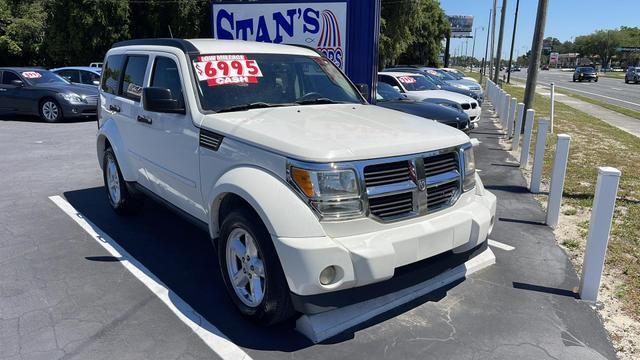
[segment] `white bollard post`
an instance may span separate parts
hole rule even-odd
[[[504,105],[504,111],[502,121],[503,129],[507,135],[508,137],[508,121],[510,109],[510,102],[511,98],[510,94],[506,94],[505,96]]]
[[[584,259],[579,293],[581,299],[595,303],[597,299],[609,237],[621,171],[611,167],[598,167],[598,176],[590,223],[589,232]]]
[[[565,177],[568,158],[570,141],[571,137],[566,134],[560,134],[557,136],[556,151],[554,157],[550,188],[549,192],[547,209],[546,224],[554,229],[557,226],[558,222]]]
[[[538,119],[538,126],[536,142],[534,156],[534,162],[532,170],[530,189],[531,193],[539,193],[540,189],[540,185],[544,158],[544,154],[546,145],[546,138],[548,130],[549,124],[549,119]]]
[[[517,98],[513,97],[510,104],[508,116],[507,135],[507,139],[509,139],[513,137],[513,133],[515,116],[516,112]]]
[[[555,93],[555,84],[552,82],[550,85],[550,132],[553,133],[554,131],[554,123]]]
[[[520,158],[520,168],[525,168],[528,166],[530,145],[531,143],[532,132],[534,120],[535,111],[532,109],[528,109],[526,112],[525,128],[524,135],[523,147],[521,151]]]
[[[512,144],[512,151],[516,151],[519,149],[520,135],[522,130],[522,126],[524,113],[524,104],[522,103],[518,103],[517,107],[515,123],[514,134],[514,138]]]

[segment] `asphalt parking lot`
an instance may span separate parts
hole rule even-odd
[[[555,243],[551,230],[539,223],[545,216],[531,195],[526,192],[522,176],[510,157],[498,145],[499,134],[486,113],[474,135],[482,141],[476,160],[486,187],[498,196],[498,221],[491,239],[502,245],[493,248],[497,264],[317,345],[293,330],[293,321],[267,330],[248,323],[238,316],[224,292],[213,249],[207,235],[161,206],[148,200],[139,215],[118,218],[108,206],[95,153],[96,121],[48,124],[31,119],[0,119],[0,279],[0,359],[209,359],[213,358],[294,359],[515,359],[615,359],[615,353],[595,311],[575,299],[573,288],[578,285],[578,277],[563,251]],[[78,211],[75,215],[91,222],[101,232],[93,237],[50,199],[57,195]],[[165,286],[151,288],[129,270],[142,269]],[[128,255],[116,258],[101,245],[109,237]],[[206,335],[207,342],[187,324],[195,322]]]
[[[549,70],[551,71],[539,71],[538,76],[538,84],[547,86],[552,82],[559,88],[572,91],[580,95],[584,96],[634,110],[640,111],[640,84],[629,83],[625,84],[624,79],[608,78],[600,76],[597,82],[572,82],[573,72],[569,71]],[[511,73],[513,78],[525,80],[527,75],[526,68],[524,71]]]

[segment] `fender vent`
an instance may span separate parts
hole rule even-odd
[[[200,129],[199,142],[200,146],[214,151],[218,150],[223,139],[223,136],[210,131],[204,129]]]

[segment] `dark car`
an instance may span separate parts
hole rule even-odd
[[[629,83],[631,82],[638,83],[640,80],[640,67],[628,67],[626,72],[625,75],[625,83]]]
[[[453,92],[471,97],[478,102],[479,105],[482,105],[483,98],[483,94],[479,93],[475,91],[465,89],[454,86],[444,81],[437,76],[427,71],[424,71],[418,68],[412,67],[393,67],[382,70],[385,71],[398,71],[416,73],[423,75],[432,83],[436,85],[438,89]]]
[[[468,133],[471,129],[469,117],[457,103],[444,99],[428,99],[424,101],[416,101],[407,99],[404,95],[390,85],[385,83],[379,82],[377,88],[377,105],[383,107],[422,117],[436,121],[456,128]]]
[[[72,83],[80,84],[84,84],[97,86],[100,84],[100,80],[102,69],[98,67],[91,67],[74,66],[70,67],[65,67],[53,69],[49,70],[60,76]]]
[[[8,114],[37,115],[45,121],[50,122],[58,122],[65,118],[89,116],[95,116],[97,110],[98,92],[97,87],[89,85],[72,84],[66,80],[50,71],[37,68],[0,68],[0,113]]]
[[[577,67],[574,72],[573,77],[573,82],[587,80],[590,82],[593,81],[597,82],[598,80],[598,76],[596,70],[592,67]]]

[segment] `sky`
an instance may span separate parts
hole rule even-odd
[[[621,26],[635,26],[640,27],[640,0],[612,0],[608,1],[584,0],[549,0],[545,33],[545,37],[555,37],[562,41],[574,40],[576,36],[585,35],[597,30],[617,28]],[[441,6],[447,15],[470,15],[474,17],[474,29],[478,28],[474,56],[479,59],[484,58],[487,36],[487,29],[489,22],[489,13],[494,0],[440,0]],[[538,1],[534,0],[520,0],[519,11],[514,52],[514,58],[527,52],[531,47]],[[505,30],[503,44],[503,58],[508,58],[512,35],[516,0],[507,0],[507,11],[505,15]],[[450,53],[453,57],[454,52],[471,55],[473,47],[473,39],[452,39]],[[496,33],[496,45],[498,40],[502,0],[497,0]]]

